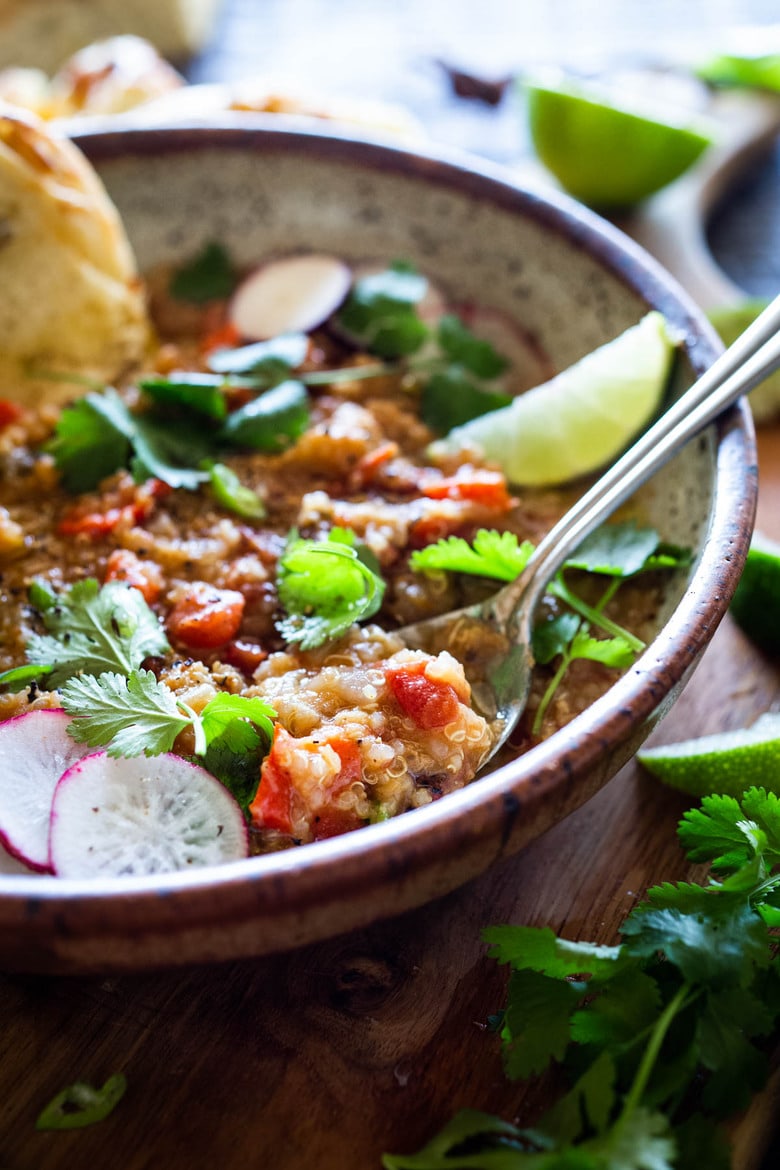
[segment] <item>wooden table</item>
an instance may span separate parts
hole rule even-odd
[[[223,966],[113,978],[0,977],[0,1164],[10,1170],[147,1170],[245,1170],[254,1166],[276,1170],[372,1170],[382,1152],[417,1149],[459,1107],[470,1106],[529,1121],[539,1105],[523,1087],[504,1080],[495,1038],[484,1028],[487,1015],[501,1005],[506,974],[486,958],[479,934],[485,925],[508,922],[550,925],[568,937],[613,942],[621,922],[649,884],[683,878],[688,870],[674,839],[674,827],[687,801],[646,776],[632,762],[592,801],[515,858],[445,899],[399,919],[284,956]],[[653,737],[658,743],[748,723],[778,699],[778,672],[726,618],[686,692]],[[88,1130],[40,1134],[33,1128],[38,1111],[57,1091],[78,1078],[97,1084],[120,1069],[128,1078],[127,1095],[110,1118]],[[735,1126],[739,1170],[757,1170],[770,1138],[777,1084]],[[780,426],[761,435],[761,525],[780,539]]]

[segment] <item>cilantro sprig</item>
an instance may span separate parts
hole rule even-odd
[[[656,530],[629,522],[604,524],[584,541],[548,586],[548,593],[567,607],[564,612],[550,616],[534,629],[533,650],[536,661],[544,665],[560,660],[537,709],[532,730],[538,735],[546,712],[571,663],[577,659],[589,659],[617,669],[625,669],[644,648],[644,642],[610,618],[604,610],[622,582],[651,570],[676,568],[687,563],[691,554],[687,550],[662,542]],[[524,569],[533,551],[531,541],[519,542],[514,534],[480,529],[471,544],[459,537],[449,537],[411,554],[410,565],[414,571],[448,571],[470,574],[507,582],[514,580]],[[574,591],[565,575],[573,569],[607,577],[611,582],[596,605],[591,605]],[[606,637],[593,637],[591,627],[599,629]]]
[[[326,540],[301,540],[296,531],[292,533],[278,564],[277,585],[280,600],[286,611],[286,616],[277,623],[277,628],[288,643],[298,643],[303,650],[312,649],[331,639],[339,637],[354,623],[373,615],[381,606],[385,587],[374,558],[368,549],[357,544],[356,537],[352,530],[334,527]]]
[[[416,1155],[386,1155],[386,1170],[665,1170],[729,1170],[729,1149],[715,1122],[744,1106],[766,1080],[769,1064],[759,1041],[773,1032],[780,1019],[780,976],[770,928],[780,921],[780,799],[761,788],[751,788],[740,798],[711,796],[685,815],[677,831],[691,861],[710,861],[714,875],[705,882],[655,885],[624,922],[619,945],[606,946],[560,939],[548,928],[497,926],[485,931],[491,957],[511,968],[507,999],[497,1023],[507,1075],[512,1079],[538,1075],[557,1063],[569,1076],[571,1089],[529,1130],[480,1112],[462,1111]],[[689,1090],[698,1082],[701,1113],[690,1115]]]
[[[244,808],[252,801],[259,779],[259,762],[272,738],[275,710],[259,698],[227,694],[216,694],[199,713],[181,700],[149,670],[132,670],[126,675],[108,672],[95,677],[74,677],[61,689],[62,707],[74,718],[67,728],[72,738],[93,748],[105,748],[110,756],[152,756],[171,751],[178,735],[188,726],[193,732],[195,754],[203,758],[203,762],[229,789]]]
[[[54,690],[78,674],[96,676],[106,672],[117,672],[126,675],[141,664],[145,658],[166,653],[170,648],[162,626],[139,591],[121,582],[108,582],[101,587],[93,577],[76,582],[60,593],[55,593],[45,581],[36,578],[30,589],[30,604],[37,612],[46,633],[32,632],[25,643],[28,665],[0,673],[0,686],[17,691],[34,680],[45,677],[47,687]]]

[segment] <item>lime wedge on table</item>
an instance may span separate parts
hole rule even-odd
[[[653,310],[634,326],[587,355],[548,382],[523,393],[509,405],[469,421],[435,445],[440,451],[465,446],[478,446],[486,457],[499,465],[512,483],[523,486],[542,486],[563,483],[593,471],[614,460],[655,415],[663,399],[675,346],[663,315]]]
[[[769,713],[760,717],[752,727],[722,732],[696,739],[644,750],[638,754],[638,761],[666,784],[698,797],[713,793],[739,796],[752,785],[759,785],[780,795],[780,713]]]
[[[758,533],[754,533],[742,576],[731,603],[731,612],[740,627],[761,649],[771,654],[780,654],[780,545]]]
[[[553,86],[530,83],[526,85],[530,134],[538,157],[570,194],[593,207],[604,208],[629,207],[645,199],[680,176],[701,154],[710,143],[710,137],[696,126],[687,111],[670,113],[666,108],[662,117],[621,106],[619,97],[600,87],[571,82]]]
[[[730,346],[767,306],[769,301],[749,298],[735,305],[711,310],[707,315],[726,346]],[[765,421],[780,414],[780,369],[767,378],[751,392],[749,401],[752,412],[757,422]]]

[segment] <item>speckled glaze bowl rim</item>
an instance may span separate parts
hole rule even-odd
[[[78,908],[78,934],[100,933],[109,919],[114,934],[125,920],[129,929],[152,930],[238,919],[308,912],[333,903],[354,889],[412,882],[417,866],[431,867],[477,842],[494,842],[494,851],[481,869],[514,850],[509,841],[516,819],[594,766],[602,754],[620,745],[643,724],[651,726],[670,691],[690,672],[726,610],[746,556],[755,513],[757,482],[754,434],[749,410],[742,402],[714,423],[717,445],[714,500],[707,540],[685,596],[642,657],[604,696],[547,741],[455,794],[391,821],[308,846],[197,871],[95,882],[36,875],[0,875],[0,930],[39,919],[42,930],[57,919],[68,935],[70,912]],[[293,153],[400,174],[479,197],[529,218],[584,250],[650,306],[661,310],[684,336],[688,359],[697,374],[708,366],[722,347],[705,317],[670,276],[627,236],[564,195],[534,193],[519,185],[504,169],[459,152],[419,150],[327,129],[280,128],[279,119],[228,115],[218,121],[117,130],[96,124],[74,126],[76,140],[97,165],[118,159],[208,149]],[[404,898],[400,910],[416,903],[413,897]],[[310,936],[336,933],[332,928]]]

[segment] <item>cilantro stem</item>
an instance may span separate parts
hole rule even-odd
[[[532,726],[532,735],[539,736],[546,712],[553,697],[570,665],[570,656],[564,652],[559,666],[541,698]]]
[[[615,637],[622,637],[636,654],[645,649],[645,642],[640,639],[605,615],[597,608],[590,606],[570,590],[560,575],[548,585],[547,592],[567,604],[589,622]]]
[[[299,381],[306,385],[319,385],[340,382],[358,381],[362,379],[400,373],[402,368],[399,363],[379,363],[370,365],[349,367],[339,369],[319,370],[301,374],[297,376]]]
[[[691,984],[686,982],[678,990],[661,1014],[653,1029],[631,1086],[626,1097],[620,1114],[612,1127],[611,1145],[614,1147],[621,1131],[641,1101],[669,1028],[677,1015],[686,1004],[686,1000],[691,990]]]
[[[203,756],[207,749],[207,745],[206,738],[201,718],[199,714],[185,702],[177,699],[176,704],[179,709],[190,719],[194,735],[194,755]]]

